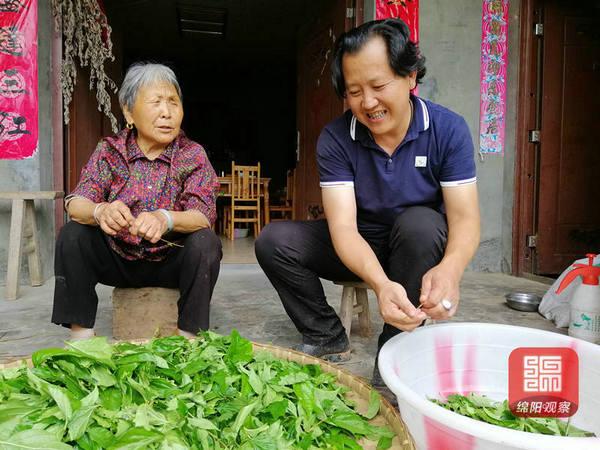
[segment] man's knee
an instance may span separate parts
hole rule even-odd
[[[292,234],[290,229],[293,225],[293,222],[277,222],[268,224],[264,227],[255,242],[255,253],[258,261],[261,265],[269,263],[273,260],[274,253],[288,243]]]
[[[260,262],[266,261],[273,256],[273,252],[280,246],[283,237],[286,233],[286,222],[275,222],[269,224],[264,227],[254,242],[254,252],[259,263]]]
[[[188,254],[207,260],[210,262],[219,262],[222,257],[222,245],[220,239],[214,232],[214,231],[208,228],[205,228],[192,233],[185,240],[184,246]]]
[[[416,246],[439,245],[445,245],[447,237],[447,224],[444,215],[437,211],[431,208],[421,206],[409,207],[396,218],[391,234],[391,240],[392,246],[399,243],[416,245]]]

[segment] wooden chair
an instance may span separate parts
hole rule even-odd
[[[295,169],[290,169],[287,173],[286,195],[283,203],[279,205],[270,205],[270,215],[269,220],[272,221],[289,219],[290,220],[295,220],[295,211],[294,207],[295,201],[295,190],[294,186],[295,180]],[[273,213],[275,213],[277,217],[273,217]]]
[[[228,231],[229,239],[234,240],[234,231],[236,223],[254,223],[254,236],[257,237],[261,229],[261,220],[260,197],[261,190],[260,175],[260,162],[255,166],[249,166],[237,165],[232,161],[231,205],[229,210]]]

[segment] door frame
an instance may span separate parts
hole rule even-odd
[[[62,29],[57,30],[54,24],[54,19],[50,18],[52,22],[51,31],[51,80],[52,124],[52,153],[53,175],[53,190],[67,193],[65,187],[65,181],[64,161],[65,149],[63,115],[63,102],[61,78],[63,41],[62,36]],[[54,214],[55,234],[55,238],[59,231],[65,223],[65,212],[62,198],[57,198],[54,203],[55,210]]]
[[[308,126],[305,121],[305,108],[307,108],[305,96],[302,92],[305,80],[303,81],[299,69],[297,69],[296,110],[296,129],[298,134],[296,164],[296,174],[294,182],[294,190],[295,194],[294,205],[296,220],[311,220],[323,217],[322,198],[319,188],[318,201],[316,196],[312,199],[307,199],[306,190],[307,183],[312,183],[318,186],[319,178],[318,173],[311,173],[307,169],[307,152],[312,148],[307,144]],[[364,22],[364,2],[372,0],[327,0],[331,5],[335,5],[334,8],[341,9],[343,4],[343,9],[339,11],[343,15],[343,27],[341,31],[345,32]],[[346,100],[342,99],[338,101],[342,110],[329,118],[332,120],[348,108]],[[311,32],[307,30],[307,34],[302,36],[299,40],[303,41],[309,38]],[[329,84],[329,77],[325,75],[324,80]],[[297,58],[303,50],[297,49]],[[353,15],[348,14],[349,10],[353,10]],[[297,68],[302,63],[298,60]],[[329,64],[325,67],[329,70]],[[322,130],[317,130],[317,134]]]
[[[515,172],[512,235],[512,274],[518,276],[535,273],[535,248],[528,246],[528,236],[535,236],[537,229],[537,202],[539,179],[539,143],[530,143],[529,132],[539,127],[541,98],[541,74],[538,74],[538,59],[542,54],[543,47],[542,39],[534,34],[534,24],[541,21],[542,0],[521,0],[520,23],[519,80],[518,84],[515,161]]]

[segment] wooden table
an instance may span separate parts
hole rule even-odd
[[[260,196],[263,197],[264,220],[264,224],[268,224],[270,221],[270,211],[269,188],[269,184],[272,178],[261,177],[260,180],[261,189]],[[232,179],[231,175],[227,176],[222,176],[218,177],[218,179],[220,186],[218,195],[222,197],[231,197],[231,189]]]
[[[0,199],[12,200],[10,235],[9,240],[8,259],[6,285],[6,300],[15,300],[18,295],[19,275],[22,251],[28,252],[28,262],[31,286],[40,286],[43,282],[43,274],[42,274],[36,223],[34,201],[42,199],[53,200],[64,196],[64,192],[52,191],[46,191],[30,192],[21,191],[17,192],[0,192]],[[23,245],[23,238],[29,241],[27,245]]]

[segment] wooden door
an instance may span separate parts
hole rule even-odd
[[[557,274],[566,268],[570,262],[588,252],[600,252],[600,210],[598,206],[600,191],[600,146],[599,142],[600,96],[597,91],[600,79],[600,2],[588,1],[546,0],[543,7],[543,52],[540,163],[537,220],[537,242],[534,272],[540,274]]]
[[[72,191],[76,186],[80,176],[81,170],[95,148],[99,140],[104,134],[103,118],[97,107],[95,92],[89,91],[89,71],[78,69],[77,79],[70,108],[70,122],[68,126],[67,141],[67,180],[68,192]]]
[[[69,193],[76,187],[82,169],[95,149],[100,139],[113,134],[108,118],[98,110],[98,104],[96,98],[96,90],[90,91],[89,86],[89,69],[78,68],[76,82],[70,107],[70,122],[67,129],[65,168],[66,188]],[[115,61],[106,65],[106,73],[120,86],[122,77],[122,55],[121,51],[122,45],[121,34],[113,30],[112,38]],[[111,105],[113,113],[121,122],[121,116],[117,95],[113,94],[111,98]]]
[[[344,31],[354,25],[352,20],[346,19],[346,8],[353,5],[347,0],[329,0],[321,15],[300,36],[300,46],[298,50],[297,125],[298,135],[297,164],[295,186],[296,197],[295,214],[299,220],[310,220],[322,217],[323,212],[316,155],[316,143],[320,133],[325,125],[343,112],[343,101],[337,98],[331,82],[330,67],[335,39]]]

